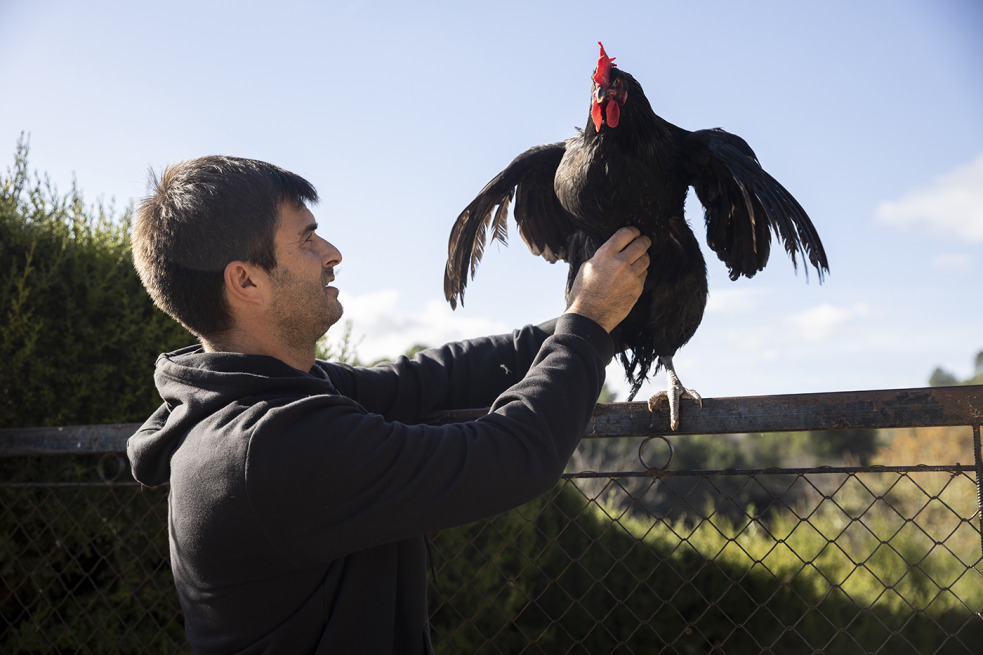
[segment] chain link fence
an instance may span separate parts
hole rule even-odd
[[[651,435],[655,420],[630,403],[600,407],[583,450],[605,457],[593,460],[582,452],[553,492],[510,513],[430,536],[432,563],[430,598],[433,639],[438,653],[976,653],[983,643],[983,552],[979,512],[981,391],[978,386],[949,397],[931,392],[928,402],[905,397],[851,411],[845,397],[829,397],[827,410],[795,412],[784,398],[762,414],[749,399],[730,399],[718,408],[708,401],[712,434],[730,446],[754,444],[767,437],[750,430],[739,437],[724,430],[743,427],[739,420],[711,416],[729,406],[742,408],[742,418],[766,427],[773,420],[824,428],[968,425],[914,433],[918,460],[902,464],[739,468],[682,466],[671,457],[705,425],[693,413],[683,412],[684,432],[670,439]],[[147,489],[133,482],[120,446],[135,426],[92,426],[67,430],[0,431],[0,611],[0,653],[186,653],[182,621],[168,565],[166,488]],[[588,470],[593,463],[633,462],[633,469]],[[924,454],[933,448],[953,461],[925,463]],[[856,413],[846,426],[843,411]],[[771,441],[784,444],[791,432]],[[611,459],[612,450],[628,456]]]

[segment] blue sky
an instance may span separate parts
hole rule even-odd
[[[969,377],[974,355],[983,348],[983,44],[983,7],[975,0],[780,2],[313,2],[73,2],[0,0],[0,150],[10,163],[21,131],[30,134],[31,164],[66,192],[75,178],[86,198],[124,206],[145,194],[147,170],[205,154],[228,154],[270,160],[309,178],[323,195],[316,213],[323,235],[345,254],[337,281],[363,359],[398,354],[417,341],[432,344],[542,321],[562,312],[565,269],[531,256],[517,237],[509,248],[490,247],[462,307],[453,313],[441,295],[447,235],[456,215],[488,180],[528,146],[564,139],[587,122],[589,76],[597,58],[597,41],[642,83],[657,114],[686,129],[720,127],[746,138],[763,164],[806,207],[826,246],[832,272],[822,286],[775,251],[767,269],[751,280],[732,282],[710,252],[710,304],[699,332],[675,357],[681,380],[708,397],[923,386],[936,365]],[[691,195],[688,217],[702,242],[702,210]],[[608,374],[612,389],[626,388],[616,366]],[[664,388],[661,374],[642,393]]]

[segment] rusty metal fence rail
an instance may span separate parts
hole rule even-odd
[[[980,508],[983,386],[787,396],[705,399],[703,410],[684,405],[681,431],[668,436],[663,413],[650,414],[641,402],[599,405],[583,447],[601,460],[577,454],[573,468],[550,494],[515,511],[432,536],[431,623],[438,653],[976,653],[983,643],[983,539]],[[185,653],[181,616],[168,569],[166,488],[144,489],[132,481],[122,451],[134,425],[0,430],[0,653]],[[762,468],[681,466],[672,457],[690,440],[725,440],[725,447],[770,438],[772,446],[803,431],[918,428],[910,461],[878,465],[824,462]],[[465,419],[476,412],[435,415],[435,423]],[[951,456],[948,461],[927,461],[929,450]],[[624,465],[590,470],[595,461]]]

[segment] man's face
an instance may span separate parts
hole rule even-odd
[[[274,295],[271,317],[282,338],[293,347],[310,348],[342,315],[343,309],[338,300],[338,289],[329,285],[334,279],[334,268],[342,259],[340,251],[315,233],[317,225],[313,214],[305,207],[296,207],[290,203],[281,205],[279,226],[275,237],[277,266],[270,274]]]

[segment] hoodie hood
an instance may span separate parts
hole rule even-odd
[[[294,398],[318,394],[337,393],[323,368],[316,365],[306,374],[273,357],[224,352],[216,353],[204,352],[199,344],[159,356],[156,362],[154,378],[156,387],[164,402],[127,442],[127,452],[135,479],[146,486],[156,486],[170,481],[170,457],[181,447],[194,427],[207,419],[221,424],[223,413],[230,419],[240,412],[240,400],[248,399],[252,405],[259,399]]]

